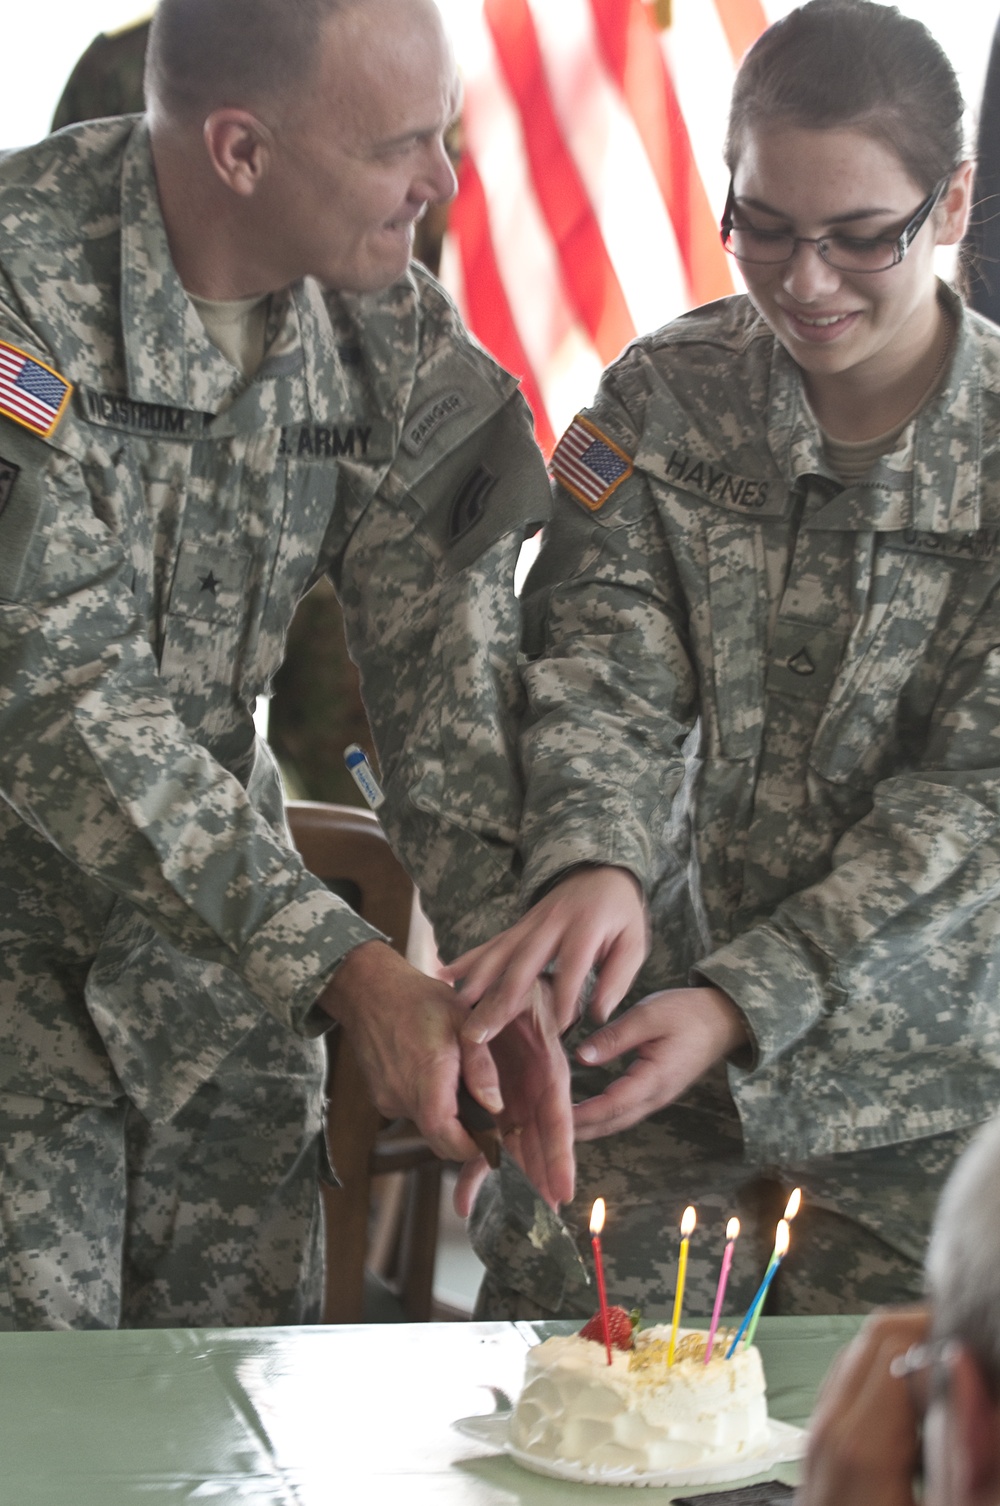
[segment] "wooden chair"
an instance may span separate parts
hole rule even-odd
[[[328,1083],[327,1144],[341,1187],[322,1186],[327,1246],[324,1322],[361,1322],[366,1259],[371,1260],[370,1243],[374,1179],[405,1174],[405,1196],[387,1198],[392,1236],[381,1230],[379,1257],[395,1266],[394,1286],[407,1319],[426,1322],[431,1317],[442,1166],[413,1125],[389,1125],[373,1104],[354,1051],[341,1031],[332,1033]],[[293,839],[308,869],[343,894],[364,919],[385,933],[397,950],[419,966],[433,956],[433,939],[411,880],[394,855],[374,814],[361,808],[292,800],[286,808]],[[395,1177],[388,1187],[398,1194],[401,1176]]]

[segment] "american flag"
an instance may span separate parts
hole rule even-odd
[[[0,341],[0,416],[9,418],[39,435],[47,437],[52,433],[64,410],[72,390],[71,384],[50,368],[15,347]]]
[[[520,376],[546,454],[576,412],[590,400],[602,369],[636,334],[656,327],[687,308],[735,291],[733,269],[719,242],[718,227],[728,180],[721,153],[729,96],[736,65],[757,34],[786,6],[779,0],[629,0],[459,0],[449,11],[465,87],[463,161],[441,271],[473,331],[503,364]]]
[[[598,511],[617,486],[631,474],[633,469],[631,460],[594,426],[580,416],[572,422],[555,449],[552,459],[552,472],[566,488],[592,511]]]

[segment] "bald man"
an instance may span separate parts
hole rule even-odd
[[[512,845],[521,800],[511,743],[520,707],[513,569],[522,537],[548,514],[548,484],[515,383],[468,338],[444,293],[409,259],[416,222],[456,187],[443,136],[458,104],[455,64],[432,0],[160,0],[149,45],[146,115],[74,127],[3,161],[0,187],[0,795],[3,946],[0,950],[0,1328],[306,1322],[318,1316],[321,1233],[317,1198],[323,1034],[335,1021],[350,1034],[382,1110],[412,1116],[442,1155],[473,1154],[454,1107],[459,1070],[487,1107],[516,1100],[526,1050],[541,1099],[563,1069],[551,1042],[518,1040],[507,1055],[458,1042],[462,1014],[450,990],[410,970],[382,939],[304,870],[288,839],[277,772],[252,727],[254,700],[269,688],[296,602],[325,573],[337,586],[382,764],[385,828],[419,884],[446,957],[513,917],[517,877]],[[551,1196],[572,1178],[567,1114],[549,1135]]]

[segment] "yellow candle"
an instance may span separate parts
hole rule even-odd
[[[667,1360],[668,1366],[673,1364],[675,1347],[682,1307],[690,1238],[696,1224],[696,1211],[692,1205],[685,1209],[680,1226],[681,1238],[678,1275]]]

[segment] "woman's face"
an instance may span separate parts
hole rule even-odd
[[[814,381],[852,371],[875,380],[892,379],[926,354],[937,326],[933,253],[936,245],[956,243],[965,228],[970,172],[967,166],[957,171],[938,206],[918,232],[902,262],[881,272],[861,274],[837,270],[823,261],[814,245],[798,244],[788,262],[768,265],[739,263],[752,301],[792,357]],[[784,124],[748,130],[734,175],[735,223],[757,229],[788,230],[800,237],[820,237],[833,231],[857,237],[898,237],[926,196],[926,190],[914,182],[891,147],[855,128],[811,129]]]

